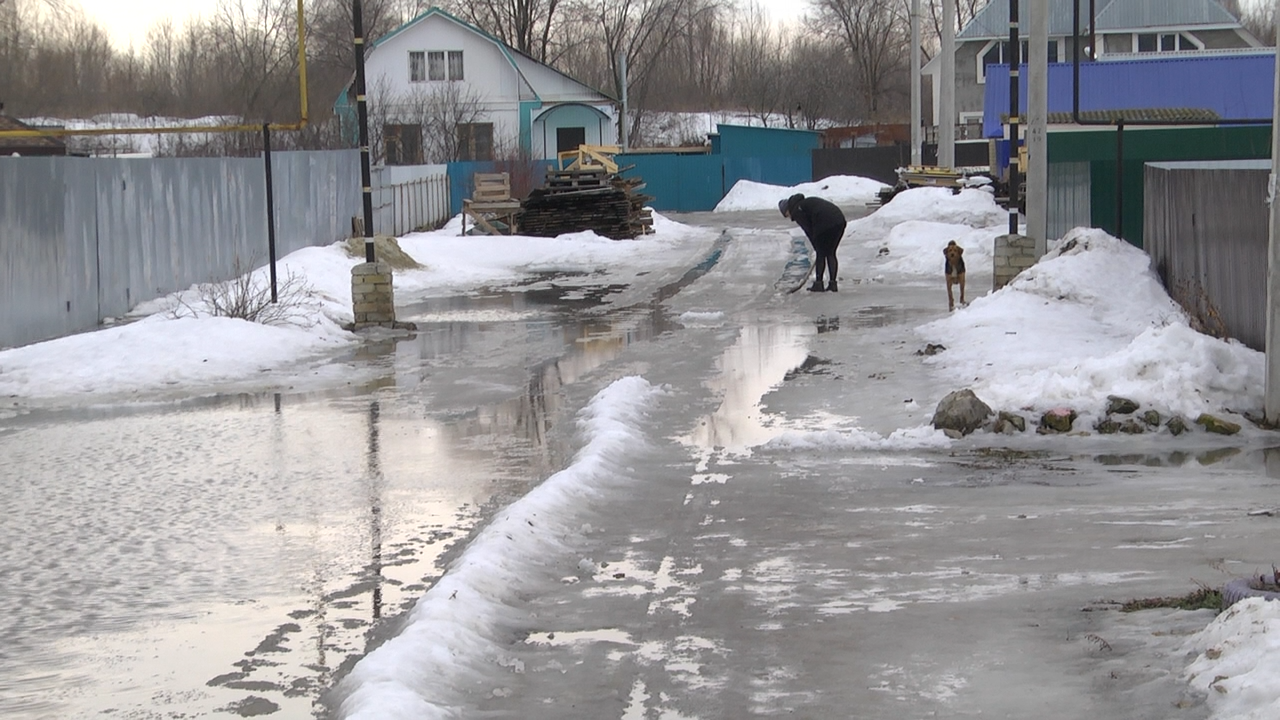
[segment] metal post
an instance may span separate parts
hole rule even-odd
[[[1019,123],[1020,102],[1019,93],[1020,71],[1020,49],[1018,0],[1009,0],[1009,39],[1010,55],[1009,59],[1010,97],[1009,124],[1010,158],[1009,173],[1009,235],[1018,235],[1019,223],[1019,212],[1018,208],[1020,175],[1019,151],[1021,134]]]
[[[941,52],[942,56],[942,76],[940,82],[940,99],[938,153],[938,166],[948,168],[955,168],[955,127],[956,123],[955,96],[956,83],[955,72],[955,0],[943,0],[943,19]]]
[[[922,151],[921,114],[922,110],[921,89],[921,59],[920,0],[912,0],[910,15],[911,53],[911,151],[910,162],[912,166],[922,166]]]
[[[356,96],[358,117],[363,201],[363,232],[365,239],[365,260],[371,263],[376,261],[375,248],[373,237],[373,215],[367,105],[366,100],[365,59],[365,44],[362,15],[362,0],[353,0],[352,5],[356,71]]]
[[[1049,0],[1031,0],[1031,32],[1029,52],[1028,105],[1028,127],[1027,142],[1029,167],[1025,169],[1027,180],[1027,194],[1026,198],[1028,235],[1035,240],[1036,257],[1043,256],[1047,250],[1048,217],[1047,119],[1048,115],[1048,24]]]
[[[1117,158],[1116,181],[1116,231],[1115,236],[1119,239],[1124,239],[1123,216],[1124,194],[1123,184],[1124,178],[1124,132],[1125,120],[1121,117],[1116,120],[1116,148]]]
[[[1273,121],[1271,154],[1272,162],[1268,198],[1270,204],[1267,296],[1266,301],[1267,315],[1265,344],[1266,374],[1264,400],[1264,414],[1266,422],[1273,424],[1280,422],[1280,241],[1276,238],[1280,230],[1280,202],[1276,201],[1280,186],[1280,133]],[[1280,118],[1280,71],[1275,74],[1273,117]],[[1277,27],[1277,68],[1280,68],[1280,23]]]
[[[271,154],[270,123],[263,123],[262,127],[264,152],[263,152],[265,175],[268,243],[271,291],[271,303],[278,303],[276,242],[276,232],[274,220],[273,180]]]

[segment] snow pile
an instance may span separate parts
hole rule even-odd
[[[976,189],[964,189],[957,194],[948,189],[923,187],[910,189],[898,194],[888,203],[869,216],[850,222],[845,236],[846,240],[879,244],[894,227],[909,221],[927,221],[979,228],[987,228],[1008,222],[1008,212],[999,206],[989,192]]]
[[[1187,669],[1185,677],[1195,690],[1206,693],[1211,720],[1270,720],[1280,716],[1280,672],[1275,659],[1280,655],[1280,602],[1249,598],[1233,605],[1187,643],[1186,651],[1197,656]]]
[[[0,395],[20,402],[119,398],[144,399],[151,394],[196,396],[218,392],[316,389],[345,385],[360,379],[350,364],[334,362],[336,356],[360,341],[340,326],[351,322],[351,268],[364,259],[349,257],[342,242],[327,246],[304,248],[278,261],[279,282],[295,276],[306,291],[297,298],[300,311],[291,323],[269,326],[228,318],[210,317],[198,286],[138,305],[129,315],[129,323],[0,352]],[[614,273],[625,283],[639,273],[670,267],[673,257],[715,235],[715,230],[688,227],[654,213],[655,233],[632,241],[614,241],[587,231],[555,238],[460,236],[460,217],[436,232],[411,234],[399,240],[401,248],[425,266],[421,270],[396,272],[396,301],[403,306],[434,293],[478,292],[490,287],[526,283],[531,274],[554,273],[557,284],[605,284]],[[267,266],[249,272],[250,283],[260,288],[269,287]]]
[[[789,187],[766,184],[747,180],[739,180],[714,209],[714,212],[723,212],[753,210],[776,210],[779,201],[796,193],[824,198],[837,204],[865,204],[871,202],[884,184],[871,179],[853,176],[832,176],[816,182],[804,183]]]
[[[319,320],[313,327],[269,326],[234,318],[172,318],[158,314],[133,323],[0,352],[0,397],[90,396],[97,400],[117,394],[178,391],[190,396],[192,385],[216,384],[232,389],[288,385],[301,375],[337,381],[344,376],[343,366],[326,364],[336,350],[350,346],[355,338],[329,321]]]
[[[875,267],[878,271],[942,278],[944,263],[942,252],[949,241],[954,241],[965,250],[963,257],[968,274],[989,274],[993,265],[995,238],[1007,232],[1007,225],[976,229],[963,225],[920,220],[902,222],[892,229],[880,247],[888,252],[877,256]]]
[[[414,607],[402,632],[359,661],[337,688],[339,715],[345,719],[410,720],[456,717],[457,693],[475,685],[502,657],[525,612],[519,608],[521,595],[533,591],[539,582],[553,582],[574,571],[577,561],[570,541],[582,533],[578,513],[594,501],[601,484],[628,480],[627,457],[648,442],[640,430],[644,414],[664,391],[633,375],[616,381],[596,395],[582,413],[578,423],[587,441],[572,463],[499,513]]]
[[[1108,394],[1124,396],[1165,413],[1174,412],[1193,419],[1203,412],[1244,411],[1262,406],[1263,355],[1234,341],[1222,341],[1193,331],[1183,311],[1166,295],[1144,252],[1099,230],[1076,229],[1067,234],[1045,257],[998,292],[977,299],[943,319],[919,327],[916,332],[929,342],[945,345],[946,351],[927,360],[958,388],[968,387],[996,410],[1045,410],[1066,405],[1081,414],[1080,427],[1089,427],[1104,412]]]

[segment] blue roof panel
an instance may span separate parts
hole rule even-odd
[[[1163,108],[1192,108],[1213,110],[1223,119],[1271,118],[1273,113],[1275,57],[1269,54],[1252,55],[1086,62],[1080,65],[1080,111],[1098,111]],[[984,137],[1003,137],[1001,116],[1009,111],[1009,72],[1006,64],[987,67],[984,103]],[[1056,63],[1049,66],[1049,112],[1071,112],[1073,103],[1073,66],[1069,63]],[[1022,65],[1019,96],[1021,112],[1026,112],[1028,70]]]

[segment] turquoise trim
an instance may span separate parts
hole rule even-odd
[[[520,125],[519,136],[519,142],[521,150],[527,155],[532,155],[532,133],[533,113],[543,106],[541,99],[533,101],[521,101],[519,105],[519,121]]]

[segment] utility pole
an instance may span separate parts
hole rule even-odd
[[[948,168],[955,168],[955,128],[956,124],[955,97],[956,78],[955,73],[955,0],[943,0],[943,20],[941,52],[942,56],[942,75],[940,83],[940,94],[938,149],[938,166]]]
[[[1036,257],[1042,257],[1047,251],[1047,196],[1048,192],[1047,137],[1048,93],[1048,0],[1031,0],[1031,39],[1029,47],[1028,116],[1028,129],[1027,142],[1029,167],[1025,169],[1027,173],[1027,235],[1034,240]]]
[[[1275,119],[1280,118],[1280,23],[1277,27],[1277,70],[1275,74],[1271,156],[1272,168],[1269,180],[1269,198],[1270,208],[1267,297],[1267,318],[1265,346],[1266,375],[1265,379],[1264,412],[1265,420],[1272,425],[1280,422],[1280,240],[1277,236],[1280,230],[1280,138]]]
[[[911,93],[910,97],[911,109],[911,166],[922,166],[921,99],[921,59],[920,0],[912,0],[910,13],[911,57]]]
[[[1020,141],[1021,135],[1019,120],[1020,106],[1019,88],[1020,78],[1020,45],[1018,0],[1009,0],[1009,66],[1010,92],[1009,121],[1008,125],[1010,148],[1009,179],[1009,208],[1009,235],[1018,235],[1019,226]]]
[[[364,35],[361,0],[353,0],[352,6],[353,18],[355,61],[356,65],[355,86],[357,106],[363,201],[363,232],[365,240],[365,261],[371,263],[376,262],[373,230],[370,155],[366,93],[365,64],[365,39]]]

